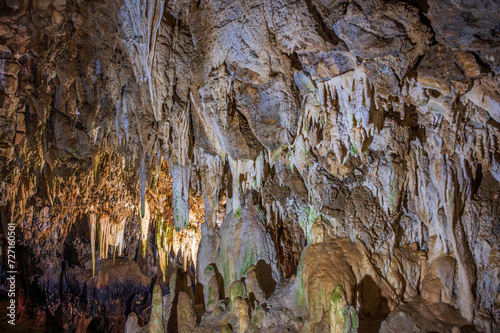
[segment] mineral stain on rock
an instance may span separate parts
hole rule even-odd
[[[103,332],[500,332],[500,5],[499,1],[272,0],[174,0],[76,1],[72,0],[0,0],[0,284],[0,331]],[[9,223],[15,225],[16,327],[8,324],[7,235]]]

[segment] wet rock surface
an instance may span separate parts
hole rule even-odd
[[[0,2],[0,208],[2,259],[0,301],[6,301],[7,227],[12,222],[16,229],[17,311],[19,327],[33,325],[55,331],[104,332],[500,332],[500,239],[500,4],[495,0],[363,1],[222,1],[107,0],[102,2],[63,0],[43,1],[9,0]],[[0,330],[10,328],[1,318]]]

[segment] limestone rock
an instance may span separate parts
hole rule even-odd
[[[313,325],[328,319],[323,317],[325,313],[331,312],[331,295],[337,289],[339,295],[335,296],[335,306],[345,310],[347,306],[354,304],[355,291],[357,284],[362,282],[363,278],[369,276],[376,279],[377,273],[373,272],[365,251],[359,243],[350,243],[349,241],[343,240],[343,241],[313,244],[306,248],[304,251],[299,274],[300,277],[298,289],[298,302],[303,297],[309,309],[310,321]],[[384,293],[390,293],[390,291],[384,287]],[[337,304],[340,299],[343,299],[342,304]],[[381,297],[380,292],[379,294],[372,297]],[[346,325],[351,325],[346,322]]]
[[[249,299],[252,301],[252,299],[254,299],[260,304],[264,303],[266,299],[265,294],[260,285],[257,276],[255,269],[254,269],[247,273],[247,274],[245,278],[245,284]]]
[[[212,276],[209,281],[207,289],[207,298],[206,305],[207,311],[214,311],[214,310],[219,302],[219,287],[216,276]]]
[[[500,331],[499,263],[500,123],[500,6],[497,0],[390,1],[378,0],[280,0],[250,1],[126,0],[122,1],[6,0],[0,3],[0,218],[8,246],[13,242],[8,233],[14,227],[16,248],[24,249],[15,262],[21,283],[17,288],[19,315],[42,325],[54,317],[55,330],[116,332],[150,330],[212,332],[227,330],[255,332],[372,331]]]
[[[418,82],[423,86],[438,90],[445,95],[451,92],[451,81],[461,81],[473,78],[478,78],[481,74],[481,68],[471,53],[463,51],[457,51],[438,44],[431,47],[424,57],[418,69]]]
[[[467,98],[473,103],[481,107],[486,110],[495,121],[500,122],[500,98],[499,83],[498,76],[493,77],[489,76],[485,76],[478,81],[476,81],[470,92],[467,93]]]
[[[341,286],[337,286],[332,292],[330,296],[330,322],[331,332],[357,332],[358,326],[358,320],[355,308],[348,305],[346,303],[343,291]]]
[[[171,292],[163,297],[163,305],[162,314],[163,330],[164,332],[168,332],[169,324],[170,323],[172,319],[171,318],[173,306],[174,306],[175,294]]]
[[[178,295],[177,312],[177,325],[178,332],[187,333],[193,331],[196,326],[196,316],[194,310],[193,302],[186,292],[181,291]]]
[[[150,323],[149,324],[149,332],[163,332],[163,320],[162,322],[163,314],[163,309],[165,305],[163,303],[163,298],[161,288],[158,284],[155,284],[153,292],[152,306]]]
[[[219,234],[221,238],[218,253],[214,259],[217,269],[222,276],[225,291],[224,295],[229,295],[229,288],[232,282],[240,279],[244,276],[247,270],[252,265],[256,265],[261,259],[271,267],[272,273],[272,277],[275,281],[279,279],[279,274],[276,262],[275,250],[269,235],[266,231],[257,213],[255,206],[251,202],[247,202],[241,208],[241,219],[235,217],[233,212],[227,213],[221,226]]]
[[[131,313],[130,313],[127,319],[125,326],[125,333],[144,333],[149,332],[149,328],[148,326],[144,326],[144,327],[139,326],[138,321],[137,315],[133,312]]]
[[[243,298],[238,296],[232,300],[232,314],[230,319],[230,323],[232,323],[236,331],[242,333],[247,331],[249,320],[249,306],[247,302],[248,298]]]
[[[498,73],[499,67],[499,59],[494,54],[498,48],[494,43],[499,39],[490,28],[490,25],[498,21],[498,16],[500,12],[500,5],[494,1],[448,1],[430,1],[428,14],[432,25],[436,33],[436,39],[446,44],[455,49],[478,52],[483,60],[491,65],[494,70]]]
[[[380,331],[385,333],[406,331],[419,332],[435,331],[440,332],[456,332],[458,330],[462,332],[475,332],[474,327],[464,319],[456,309],[445,303],[426,303],[421,300],[414,300],[396,309],[390,313],[386,320],[382,323]]]
[[[441,255],[432,262],[429,267],[422,283],[422,297],[426,300],[432,302],[437,302],[452,303],[453,283],[455,275],[456,262],[451,256],[445,255]]]
[[[230,285],[229,290],[229,297],[232,303],[236,298],[240,297],[241,298],[247,296],[247,292],[246,287],[244,282],[240,281],[235,281]]]

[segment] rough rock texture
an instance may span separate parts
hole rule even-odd
[[[382,324],[380,331],[385,333],[394,332],[427,332],[431,331],[446,332],[475,332],[474,327],[461,317],[457,310],[446,303],[435,303],[429,304],[419,299],[408,302],[403,305],[390,314]]]
[[[56,331],[142,332],[147,330],[213,332],[292,332],[377,331],[500,332],[500,19],[500,3],[494,0],[443,1],[335,0],[258,1],[224,0],[126,0],[122,1],[10,0],[0,1],[0,215],[3,252],[9,223],[15,224],[19,316]]]
[[[178,296],[177,311],[177,325],[178,323],[177,330],[178,332],[187,333],[192,332],[196,326],[196,315],[194,310],[193,303],[192,299],[189,297],[187,293],[181,291]]]

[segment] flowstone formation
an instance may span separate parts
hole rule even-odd
[[[500,2],[492,0],[365,1],[309,0],[285,1],[162,0],[86,1],[60,0],[8,0],[0,2],[0,218],[5,239],[8,222],[16,225],[17,325],[46,327],[50,331],[115,332],[500,332]],[[13,329],[0,319],[0,331]],[[6,257],[0,278],[5,282]]]

